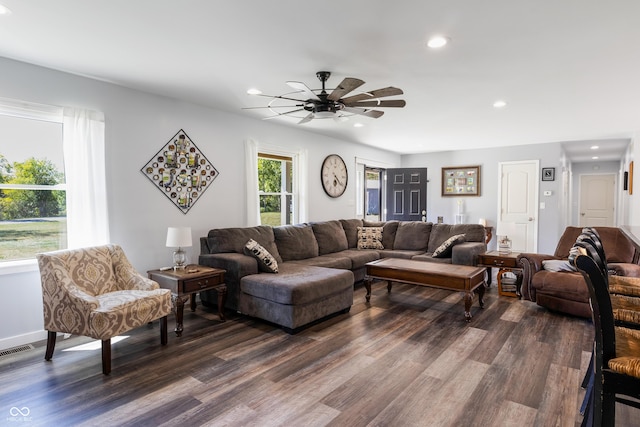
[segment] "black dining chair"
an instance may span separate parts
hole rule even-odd
[[[611,298],[608,287],[607,278],[602,272],[601,268],[594,259],[587,255],[578,255],[575,259],[575,264],[584,277],[589,290],[594,330],[594,345],[592,357],[593,387],[587,391],[588,402],[582,425],[587,426],[615,426],[615,406],[616,402],[635,407],[640,409],[640,403],[630,399],[640,399],[640,330],[615,326]]]

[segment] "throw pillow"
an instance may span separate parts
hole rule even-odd
[[[278,273],[278,264],[274,257],[262,246],[254,240],[250,239],[244,246],[244,253],[255,258],[258,262],[258,266],[260,271],[271,273]]]
[[[574,272],[578,270],[568,261],[566,260],[543,260],[542,263],[543,269],[547,271],[557,272],[566,271],[570,271]]]
[[[358,231],[358,242],[357,249],[384,249],[382,242],[382,235],[383,227],[357,227]]]
[[[465,234],[459,234],[450,237],[445,241],[433,252],[432,257],[435,258],[445,258],[450,257],[453,247],[458,244],[466,241]]]

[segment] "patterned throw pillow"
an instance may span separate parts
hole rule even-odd
[[[459,234],[450,237],[445,241],[433,252],[432,257],[437,258],[446,258],[450,256],[453,248],[456,244],[465,242],[466,240],[465,234]]]
[[[359,249],[384,249],[382,242],[382,233],[383,227],[357,227],[358,242],[357,247]]]
[[[275,259],[266,249],[253,239],[251,239],[244,245],[244,253],[255,258],[258,262],[259,270],[270,273],[278,273],[278,265]]]

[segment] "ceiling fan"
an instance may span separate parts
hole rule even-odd
[[[373,118],[380,118],[385,113],[375,108],[396,107],[404,107],[407,103],[403,100],[380,100],[380,98],[404,94],[400,88],[388,87],[367,92],[363,92],[350,96],[344,97],[366,82],[356,78],[347,77],[334,89],[328,94],[325,84],[331,75],[329,71],[320,71],[315,74],[322,83],[322,89],[312,90],[302,82],[290,81],[285,83],[296,91],[279,96],[267,95],[258,92],[252,94],[273,98],[266,107],[249,107],[245,109],[269,108],[275,115],[264,118],[271,119],[284,116],[302,117],[298,124],[306,123],[314,119],[333,118],[340,121],[345,119],[352,115],[361,115]],[[281,109],[290,109],[282,113]]]

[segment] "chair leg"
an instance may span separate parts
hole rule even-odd
[[[593,368],[594,356],[593,351],[592,351],[588,367],[584,377],[582,381],[581,386],[582,388],[586,388],[589,382],[592,382],[591,378],[593,374]]]
[[[108,375],[111,370],[111,344],[110,339],[105,339],[107,340],[102,340],[102,369],[104,375]]]
[[[592,396],[594,385],[595,375],[591,374],[593,375],[590,375],[586,389],[585,395],[580,409],[580,413],[584,415],[586,410],[588,406],[588,404]]]
[[[47,344],[45,356],[45,360],[49,361],[50,360],[51,360],[54,352],[56,341],[57,332],[49,331],[48,330]]]
[[[161,341],[161,345],[166,345],[168,341],[167,322],[167,316],[165,316],[160,319],[160,327]]]

